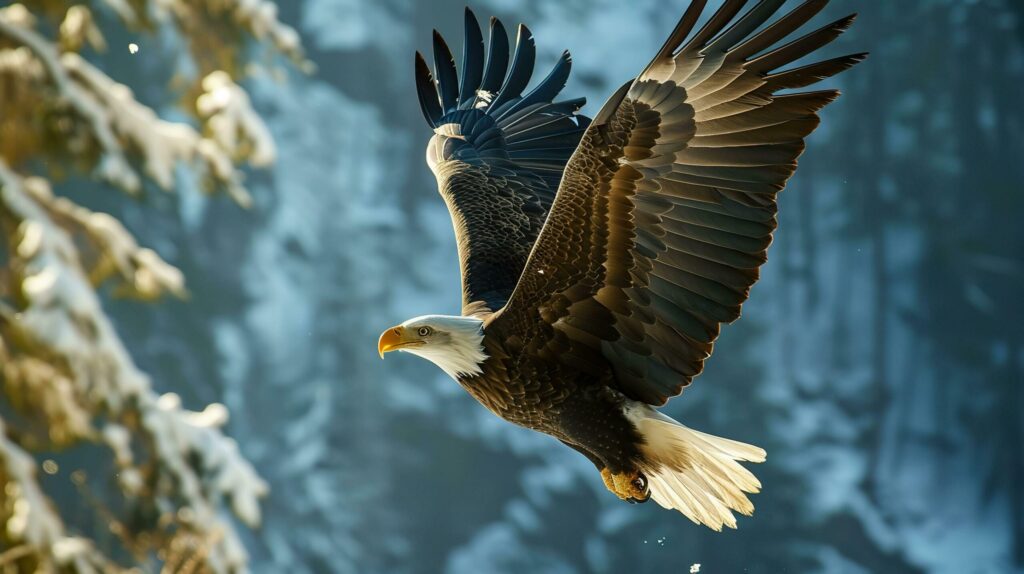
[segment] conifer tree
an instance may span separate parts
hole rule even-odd
[[[276,152],[268,131],[237,82],[257,55],[263,68],[284,59],[306,66],[296,31],[278,21],[275,4],[265,0],[38,0],[0,8],[0,572],[117,572],[133,569],[216,573],[246,571],[248,556],[228,511],[246,526],[258,526],[266,485],[222,430],[228,409],[213,403],[200,412],[185,410],[173,390],[175,381],[153,381],[136,365],[104,308],[114,304],[107,295],[145,300],[188,296],[183,273],[137,241],[119,220],[70,199],[77,185],[135,196],[174,190],[183,172],[245,207],[249,202],[242,169],[270,165]],[[186,121],[169,121],[139,98],[104,65],[115,50],[143,59],[147,56],[146,40],[180,49],[169,91],[179,94]],[[89,518],[61,516],[50,488],[70,480]],[[114,479],[96,480],[80,467],[83,460],[100,467],[105,459]],[[139,38],[126,45],[113,45],[109,38]]]

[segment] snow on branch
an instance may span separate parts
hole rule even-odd
[[[60,60],[57,49],[43,37],[32,30],[34,19],[24,6],[16,4],[0,10],[0,35],[28,49],[44,67],[50,79],[66,101],[91,127],[91,132],[102,149],[103,157],[98,168],[98,174],[104,179],[130,192],[138,191],[141,182],[127,160],[112,128],[108,111],[104,109],[78,85],[71,80]]]
[[[255,166],[266,167],[275,161],[277,152],[268,128],[252,108],[249,98],[245,91],[235,84],[227,73],[220,71],[209,73],[202,81],[203,95],[198,98],[197,107],[200,117],[205,119],[213,139],[221,149],[232,151],[237,155],[244,150],[248,150],[247,156],[250,163]]]
[[[97,214],[70,208],[38,190],[0,161],[0,222],[4,230],[11,230],[9,261],[17,291],[12,298],[20,302],[18,308],[0,308],[0,349],[10,361],[44,360],[60,371],[58,378],[71,383],[69,392],[60,393],[60,383],[41,388],[55,399],[72,401],[62,412],[89,411],[103,428],[99,434],[82,428],[77,431],[109,446],[119,469],[118,480],[127,501],[152,504],[161,515],[151,529],[187,532],[204,545],[202,557],[213,573],[245,571],[248,557],[231,522],[220,515],[219,504],[224,500],[242,521],[251,527],[260,523],[259,499],[266,495],[268,487],[239,452],[236,442],[220,433],[228,414],[222,405],[212,405],[198,413],[184,410],[175,394],[155,394],[148,378],[136,367],[100,305],[99,299],[82,266],[73,237],[58,222],[62,217],[80,224]],[[123,245],[114,251],[130,261],[132,251]],[[119,228],[106,237],[126,241]]]
[[[82,120],[84,128],[101,149],[95,171],[97,176],[130,193],[140,192],[142,179],[129,157],[138,156],[145,174],[162,188],[169,190],[174,186],[174,169],[184,161],[199,168],[213,187],[224,189],[239,205],[248,206],[251,200],[243,184],[243,174],[235,165],[240,161],[247,161],[255,166],[266,166],[274,160],[275,150],[269,131],[252,108],[248,96],[225,72],[211,72],[202,82],[203,93],[198,98],[197,105],[205,130],[212,135],[207,138],[189,124],[161,120],[154,110],[138,102],[129,88],[111,78],[73,51],[59,53],[56,47],[34,29],[34,19],[21,4],[16,4],[0,10],[0,37],[26,48],[41,65],[50,84],[57,92],[56,98]],[[10,73],[18,68],[9,67],[4,70]],[[27,74],[32,68],[22,66]]]
[[[302,68],[307,69],[313,65],[306,60],[299,35],[295,29],[279,21],[277,5],[272,0],[159,0],[143,3],[138,7],[133,3],[126,0],[102,0],[106,5],[117,13],[126,24],[134,25],[147,20],[163,22],[173,18],[179,28],[187,29],[194,26],[206,15],[226,16],[260,42],[268,42]]]
[[[0,424],[0,569],[83,572],[118,571],[88,540],[71,537],[37,481],[30,451],[59,449],[85,442],[107,448],[116,471],[116,483],[123,498],[117,506],[133,518],[129,527],[110,514],[111,529],[133,556],[144,562],[155,556],[171,571],[186,565],[216,574],[247,571],[248,557],[226,509],[251,528],[261,523],[259,502],[268,487],[221,429],[228,419],[227,408],[215,403],[197,413],[184,409],[177,395],[155,393],[148,377],[136,367],[101,306],[97,286],[114,282],[115,293],[146,299],[188,296],[181,272],[150,249],[143,248],[119,221],[107,214],[92,211],[54,193],[49,180],[79,171],[135,195],[147,181],[170,191],[182,166],[198,174],[209,190],[224,190],[243,207],[251,202],[240,165],[267,166],[277,154],[269,132],[244,91],[230,76],[251,58],[249,39],[272,47],[301,66],[306,64],[296,32],[278,20],[275,3],[266,0],[82,0],[69,2],[10,4],[0,9],[0,91],[5,99],[0,114],[0,383],[13,415]],[[170,32],[189,48],[192,85],[187,91],[195,124],[167,121],[135,98],[133,91],[78,53],[87,46],[100,53],[108,46],[91,8],[98,5],[134,30]]]
[[[275,3],[267,0],[214,0],[211,4],[220,4],[225,11],[230,11],[239,22],[258,39],[269,39],[275,47],[298,63],[302,63],[304,57],[298,34],[294,29],[280,22],[277,13],[277,7]]]
[[[92,284],[99,284],[115,275],[124,282],[117,294],[153,301],[166,293],[179,298],[185,298],[187,294],[184,277],[180,270],[164,261],[155,251],[139,246],[136,240],[117,219],[107,214],[94,212],[78,205],[68,199],[54,196],[47,181],[37,177],[23,179],[23,188],[55,221],[71,231],[80,233],[94,254],[94,260],[88,272]],[[40,240],[41,227],[32,227],[30,232],[35,235],[25,238],[24,245],[33,246]]]
[[[38,486],[36,479],[36,466],[33,458],[7,437],[4,422],[0,418],[0,479],[5,485],[5,496],[0,501],[0,520],[6,527],[6,535],[16,544],[0,554],[0,567],[5,571],[19,560],[30,559],[36,563],[35,572],[53,572],[60,569],[81,574],[119,571],[95,549],[89,540],[67,535],[62,521],[49,500]]]

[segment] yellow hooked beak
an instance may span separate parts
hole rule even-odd
[[[380,336],[378,344],[378,351],[381,358],[384,359],[384,354],[390,351],[401,349],[406,347],[423,345],[424,341],[408,334],[405,328],[399,325],[385,330]]]

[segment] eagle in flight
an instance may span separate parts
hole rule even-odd
[[[494,414],[512,423],[551,435],[594,462],[610,492],[629,502],[654,501],[714,530],[737,525],[732,510],[749,516],[754,508],[745,493],[758,493],[761,483],[740,462],[763,462],[764,449],[692,430],[656,410],[701,372],[722,324],[736,320],[763,263],[776,226],[777,196],[793,173],[807,137],[819,124],[818,112],[838,97],[837,90],[799,91],[863,61],[864,53],[781,69],[834,41],[853,21],[853,14],[789,42],[787,38],[825,7],[829,0],[810,0],[775,19],[786,0],[761,0],[744,12],[749,0],[728,0],[697,30],[707,0],[694,0],[650,64],[616,91],[592,120],[578,113],[585,99],[555,100],[570,74],[571,56],[565,51],[548,75],[528,91],[536,56],[532,32],[520,24],[513,53],[503,24],[492,17],[487,50],[477,18],[467,8],[461,77],[450,49],[436,30],[433,37],[434,72],[417,52],[415,70],[419,104],[433,132],[425,155],[454,223],[462,276],[462,315],[416,317],[382,332],[378,353],[400,350],[431,360]]]

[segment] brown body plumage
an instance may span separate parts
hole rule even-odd
[[[523,96],[533,65],[533,38],[522,26],[507,76],[507,39],[499,22],[492,20],[490,50],[484,62],[482,33],[468,10],[462,86],[446,44],[435,34],[436,86],[422,58],[417,57],[418,89],[424,113],[435,130],[427,155],[456,228],[463,278],[463,318],[417,318],[384,333],[380,351],[400,348],[421,354],[445,368],[482,404],[505,420],[551,435],[584,454],[601,470],[607,486],[622,498],[643,501],[649,497],[713,528],[735,524],[729,509],[747,513],[753,509],[743,492],[755,492],[760,484],[736,461],[764,459],[760,449],[693,431],[654,411],[698,376],[723,323],[736,320],[763,263],[776,225],[776,198],[795,169],[807,135],[820,123],[816,113],[838,96],[835,90],[779,95],[778,91],[803,88],[855,65],[864,55],[847,56],[785,71],[777,70],[833,41],[853,20],[846,17],[785,45],[776,45],[825,7],[827,0],[810,0],[768,25],[784,0],[762,0],[742,14],[747,0],[727,0],[702,29],[693,31],[706,1],[695,0],[648,68],[613,95],[592,122],[576,113],[583,101],[552,103],[569,74],[567,53],[546,80]]]

